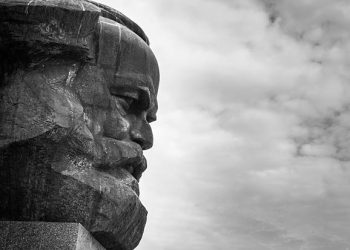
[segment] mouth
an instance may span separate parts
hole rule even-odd
[[[113,167],[106,171],[109,175],[113,176],[119,183],[124,185],[130,188],[134,191],[137,196],[139,196],[140,192],[139,187],[139,181],[141,177],[143,172],[145,171],[147,167],[147,163],[146,158],[142,155],[143,156],[136,161],[130,158],[128,163],[123,163],[119,162],[113,166]]]
[[[125,169],[138,183],[140,179],[142,175],[142,174],[147,168],[147,163],[146,159],[142,154],[141,160],[132,164],[125,164],[124,166],[120,166],[124,169]]]
[[[139,181],[141,177],[143,172],[146,170],[147,166],[147,162],[144,156],[142,156],[140,160],[132,162],[133,161],[129,161],[129,163],[125,163],[118,162],[114,164],[112,164],[108,167],[104,166],[100,166],[99,169],[102,172],[112,177],[119,185],[123,185],[132,189],[138,197],[140,193],[139,188]]]
[[[118,182],[131,188],[138,194],[138,183],[143,173],[147,167],[147,163],[146,159],[143,154],[143,151],[140,145],[134,142],[118,140],[113,138],[108,137],[104,137],[99,141],[99,145],[101,145],[101,153],[100,153],[97,161],[95,161],[95,166],[98,170],[107,174],[115,178]]]

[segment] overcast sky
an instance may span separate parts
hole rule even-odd
[[[149,212],[145,233],[138,250],[346,250],[350,250],[350,81],[350,2],[344,0],[121,0],[100,0],[124,13],[139,24],[150,38],[151,46],[159,61],[161,76],[158,121],[153,124],[155,145],[147,154],[149,167],[141,181],[141,198]]]

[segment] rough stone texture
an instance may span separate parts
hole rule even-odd
[[[63,250],[61,249],[70,250],[105,250],[100,243],[96,241],[84,227],[77,223],[63,223],[41,222],[32,222],[0,221],[0,249],[12,250],[16,249],[29,250]]]
[[[146,221],[147,211],[140,202],[138,182],[147,165],[143,151],[153,146],[153,135],[149,123],[156,119],[159,77],[158,64],[148,44],[148,39],[139,26],[119,12],[91,1],[77,0],[0,0],[0,220],[25,221],[80,222],[107,250],[130,250],[135,248],[141,239]]]

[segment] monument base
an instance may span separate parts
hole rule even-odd
[[[66,223],[44,222],[33,222],[11,221],[0,221],[0,249],[13,250],[11,249],[36,250],[106,250],[98,241],[96,241],[84,227],[78,223]]]

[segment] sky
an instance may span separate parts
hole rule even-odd
[[[160,66],[161,79],[158,97],[159,104],[158,121],[152,124],[155,140],[153,148],[145,152],[149,166],[140,183],[142,201],[149,211],[148,220],[143,238],[136,250],[233,250],[350,250],[350,119],[350,56],[350,1],[340,0],[150,0],[145,1],[129,0],[99,0],[123,13],[139,24],[147,34]]]

